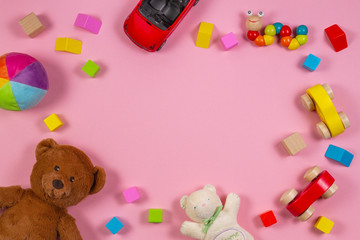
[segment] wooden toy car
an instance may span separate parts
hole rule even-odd
[[[307,171],[304,176],[304,179],[310,183],[304,190],[299,193],[293,188],[285,192],[281,197],[280,202],[285,205],[289,212],[300,220],[305,221],[311,217],[314,211],[314,209],[311,205],[318,199],[321,197],[325,198],[325,199],[330,197],[337,191],[338,187],[334,184],[335,180],[327,171],[322,171],[319,167],[315,166]]]
[[[328,84],[318,84],[306,90],[306,94],[301,96],[302,102],[305,108],[310,111],[316,110],[320,117],[322,121],[316,125],[318,132],[323,138],[327,139],[331,137],[334,137],[344,132],[346,128],[350,128],[350,122],[348,118],[345,113],[341,112],[337,112],[333,103],[334,95],[332,90]]]

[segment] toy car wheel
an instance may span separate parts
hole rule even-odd
[[[322,137],[325,139],[329,139],[331,136],[331,134],[328,128],[324,122],[319,122],[321,123],[316,124],[316,127],[318,132],[321,136]]]
[[[322,196],[322,198],[326,199],[331,197],[338,189],[338,186],[334,184],[332,184],[332,185]]]
[[[295,199],[295,198],[298,194],[298,192],[293,188],[288,190],[281,196],[280,201],[281,203],[286,206],[287,205],[293,200]]]
[[[350,122],[347,116],[344,112],[339,112],[338,114],[344,126],[344,128],[349,128],[350,126]]]
[[[305,221],[309,219],[313,214],[315,210],[311,205],[306,211],[299,216],[298,217],[299,220],[301,221]]]
[[[328,84],[322,84],[322,86],[325,90],[329,96],[332,101],[334,98],[334,94],[331,88]]]
[[[315,166],[306,171],[306,173],[304,175],[304,179],[309,182],[313,181],[322,171],[318,166]]]
[[[302,105],[309,111],[311,111],[315,110],[315,107],[314,103],[308,94],[305,94],[301,96]]]
[[[196,6],[198,4],[199,0],[196,0],[193,6]]]
[[[163,47],[165,44],[167,40],[165,40],[156,51],[160,51]]]

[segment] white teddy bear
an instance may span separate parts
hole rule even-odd
[[[240,197],[234,193],[228,194],[224,208],[220,199],[216,193],[215,187],[211,185],[207,185],[202,189],[194,192],[189,196],[183,196],[180,202],[181,207],[185,209],[187,216],[195,222],[185,221],[181,227],[181,233],[187,236],[198,239],[207,240],[252,240],[255,238],[237,224],[237,216],[240,204]]]

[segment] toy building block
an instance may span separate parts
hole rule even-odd
[[[97,64],[90,60],[89,59],[83,67],[82,70],[86,73],[91,77],[95,77],[98,72],[99,72],[100,68]]]
[[[161,223],[163,219],[163,210],[161,209],[149,209],[148,216],[148,222],[151,223]]]
[[[348,46],[345,32],[336,24],[333,25],[325,29],[326,34],[331,43],[334,48],[335,51],[338,52],[344,49]]]
[[[334,137],[344,132],[346,128],[350,128],[350,122],[348,118],[345,113],[341,112],[337,112],[333,103],[332,100],[334,97],[333,91],[328,84],[318,84],[306,90],[306,94],[302,95],[301,98],[303,105],[307,110],[311,111],[316,110],[321,120],[321,122],[316,125],[318,133],[324,138],[327,139],[331,137]]]
[[[325,154],[325,157],[332,159],[339,162],[348,167],[349,167],[353,159],[354,155],[346,150],[336,146],[330,144]]]
[[[127,202],[130,203],[135,201],[139,199],[140,197],[140,195],[136,187],[132,187],[128,189],[123,192],[124,197]]]
[[[228,50],[238,45],[238,40],[237,40],[235,35],[233,34],[235,33],[230,32],[230,33],[226,35],[221,38],[221,42],[225,49],[226,50]]]
[[[299,219],[299,220],[304,221],[308,220],[314,213],[314,209],[312,205],[315,201],[321,197],[326,199],[332,196],[336,192],[338,188],[335,184],[335,179],[326,171],[321,171],[320,167],[315,166],[307,171],[304,176],[304,179],[310,183],[304,190],[299,193],[293,188],[285,192],[281,197],[280,202],[285,205],[287,209],[291,214]]]
[[[46,124],[50,131],[54,131],[58,129],[59,127],[63,126],[63,124],[59,118],[56,114],[52,114],[44,120],[45,125]]]
[[[56,41],[55,50],[57,51],[61,51],[68,52],[76,54],[80,54],[82,49],[82,43],[81,41],[69,38],[57,38]]]
[[[89,15],[79,13],[74,24],[74,25],[82,28],[91,32],[95,34],[98,34],[101,27],[102,23],[101,21]]]
[[[334,225],[334,222],[322,216],[321,217],[320,216],[314,226],[319,230],[327,234],[329,234],[332,229]]]
[[[266,212],[261,214],[260,217],[262,222],[265,227],[268,227],[278,222],[277,221],[277,220],[272,210],[270,210]]]
[[[308,70],[312,72],[316,70],[316,69],[320,63],[321,59],[312,54],[309,54],[304,63],[303,62],[303,67]]]
[[[201,22],[197,37],[196,46],[203,48],[209,48],[211,37],[214,25],[214,24],[209,23],[205,22]]]
[[[298,132],[296,132],[294,133],[283,140],[282,143],[285,148],[289,154],[293,156],[306,147],[306,143]]]
[[[106,226],[112,234],[116,234],[117,233],[122,229],[124,225],[117,217],[113,217],[106,225]]]
[[[19,21],[19,23],[25,32],[29,37],[33,38],[39,34],[43,31],[44,31],[45,27],[34,13],[33,12],[31,13]]]

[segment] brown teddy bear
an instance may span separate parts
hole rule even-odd
[[[52,139],[45,139],[39,143],[36,149],[36,157],[37,161],[33,168],[31,176],[31,189],[23,189],[19,186],[4,187],[0,187],[0,208],[5,209],[0,218],[0,240],[56,240],[59,236],[61,240],[78,240],[82,238],[75,223],[75,219],[68,214],[66,208],[77,204],[90,194],[94,194],[100,191],[104,187],[106,175],[104,170],[100,167],[94,167],[87,155],[80,150],[72,146],[66,145],[59,145]]]

